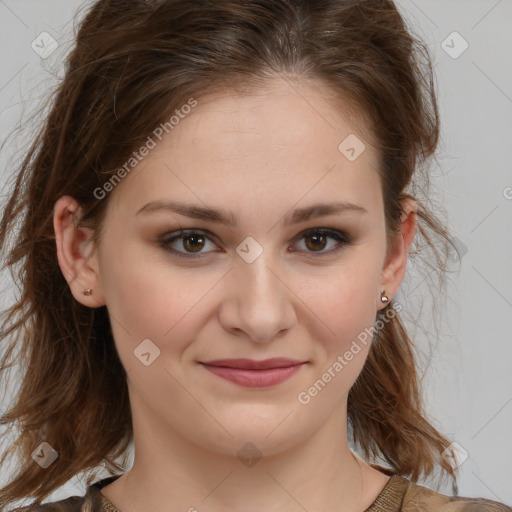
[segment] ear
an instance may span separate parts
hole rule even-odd
[[[381,274],[381,278],[378,302],[379,305],[377,309],[383,309],[388,303],[382,303],[380,299],[380,291],[384,290],[386,295],[390,301],[396,294],[401,284],[405,274],[409,250],[416,231],[417,219],[417,203],[411,198],[407,198],[401,201],[403,211],[401,218],[401,224],[399,229],[391,243]]]
[[[77,201],[70,196],[63,196],[56,201],[54,208],[53,221],[56,240],[58,262],[64,277],[68,283],[75,299],[83,305],[93,308],[103,306],[105,303],[101,287],[97,252],[91,240],[92,229],[78,226],[82,211]],[[82,293],[87,289],[92,289],[92,295],[86,295]]]

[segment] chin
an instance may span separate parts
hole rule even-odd
[[[308,440],[315,430],[310,428],[302,421],[292,420],[293,413],[286,417],[293,409],[291,409],[285,414],[281,414],[264,418],[246,418],[242,421],[233,422],[223,421],[219,417],[219,421],[231,435],[230,437],[224,430],[215,439],[209,438],[202,438],[201,443],[204,447],[216,452],[232,456],[234,452],[240,457],[244,455],[263,456],[267,457],[281,453]],[[206,441],[208,446],[203,445]]]

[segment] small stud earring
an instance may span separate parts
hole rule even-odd
[[[381,291],[381,302],[385,303],[389,302],[389,298],[385,295],[384,296],[385,291]]]
[[[87,296],[91,295],[92,293],[92,289],[86,289],[85,291],[84,289],[82,293]]]

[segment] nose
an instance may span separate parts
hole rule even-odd
[[[296,320],[294,302],[293,283],[288,283],[282,277],[277,265],[266,256],[266,250],[250,264],[240,258],[236,258],[233,270],[228,274],[226,287],[223,291],[223,299],[220,311],[220,321],[224,329],[231,334],[239,336],[244,336],[251,341],[259,343],[266,343],[273,340],[278,334],[291,328]]]

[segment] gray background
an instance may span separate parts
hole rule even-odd
[[[439,342],[428,316],[429,308],[421,309],[420,300],[429,306],[428,281],[418,271],[413,261],[408,268],[409,273],[398,297],[411,311],[411,318],[422,319],[418,327],[409,324],[421,357],[426,409],[438,428],[464,448],[468,456],[459,469],[459,495],[484,497],[512,504],[512,441],[512,339],[509,323],[512,316],[512,233],[512,75],[510,57],[512,46],[512,1],[505,0],[399,0],[397,4],[415,30],[427,43],[435,63],[442,125],[442,137],[433,169],[433,184],[440,210],[438,215],[446,217],[461,253],[459,272],[456,255],[452,255],[455,272],[450,274],[447,297],[434,295],[434,305],[443,316],[439,324]],[[60,63],[73,41],[73,15],[84,2],[77,0],[0,0],[0,137],[1,141],[36,108],[62,73]],[[6,194],[5,182],[20,155],[19,151],[37,127],[24,123],[26,130],[0,153],[0,182]],[[49,58],[41,58],[30,45],[47,31],[60,45]],[[60,499],[73,494],[84,495],[85,482],[74,478],[45,501]],[[6,272],[1,281],[3,307],[10,302],[13,292]],[[0,486],[7,482],[7,470],[4,466],[0,472]],[[6,395],[0,403],[3,408],[9,399]],[[465,40],[469,47],[460,55]],[[440,489],[450,494],[449,486]]]

